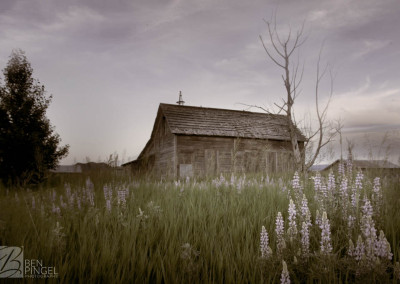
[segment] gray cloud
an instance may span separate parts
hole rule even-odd
[[[296,103],[299,118],[313,110],[313,94],[316,60],[321,44],[324,39],[323,62],[334,64],[335,78],[335,94],[330,111],[331,118],[343,117],[348,134],[381,129],[396,129],[400,123],[397,110],[400,105],[398,76],[400,41],[396,28],[400,23],[398,16],[400,8],[396,1],[271,1],[189,1],[87,0],[81,1],[20,0],[0,2],[0,65],[5,66],[12,48],[21,48],[26,51],[37,76],[55,97],[49,111],[50,118],[65,143],[71,144],[71,155],[64,162],[72,162],[74,157],[79,160],[86,156],[96,159],[112,152],[126,150],[129,156],[138,155],[149,137],[159,102],[174,103],[181,89],[188,104],[215,107],[243,109],[242,102],[270,107],[284,95],[280,70],[268,60],[258,38],[260,34],[266,37],[266,28],[263,18],[270,20],[273,11],[277,11],[278,31],[285,32],[290,25],[295,30],[306,18],[306,34],[309,38],[299,53],[300,62],[306,64],[301,96]],[[322,91],[322,99],[326,98],[327,84]]]

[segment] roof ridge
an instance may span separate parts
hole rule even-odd
[[[236,112],[252,114],[268,115],[282,117],[283,117],[284,119],[285,115],[279,114],[267,113],[259,112],[255,112],[243,110],[237,110],[220,108],[210,107],[195,106],[187,105],[179,105],[163,103],[160,103],[160,107],[163,106],[170,106],[178,108],[180,107],[189,108],[203,109],[208,110],[206,109],[213,110],[223,111],[232,112]]]

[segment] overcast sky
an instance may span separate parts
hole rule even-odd
[[[389,137],[387,144],[391,146],[391,160],[397,162],[400,152],[400,5],[398,1],[364,0],[286,1],[264,0],[203,0],[112,0],[0,0],[0,67],[4,68],[13,49],[23,49],[34,70],[34,75],[54,97],[47,114],[63,142],[70,145],[70,155],[61,162],[67,164],[82,161],[87,157],[94,161],[102,160],[115,151],[126,161],[136,157],[144,147],[150,136],[159,103],[176,103],[180,89],[187,105],[236,109],[244,109],[243,103],[262,106],[272,110],[273,103],[280,101],[285,94],[281,77],[282,71],[268,59],[259,38],[268,36],[264,20],[270,20],[274,10],[277,15],[278,30],[283,36],[291,26],[295,32],[305,20],[305,34],[308,39],[296,56],[305,67],[301,96],[295,101],[296,115],[300,119],[306,114],[314,112],[314,88],[316,72],[316,61],[323,42],[322,65],[329,63],[335,75],[334,94],[329,112],[331,119],[341,118],[345,127],[343,132],[355,145],[356,157],[362,158],[371,145],[375,154],[386,132]],[[323,87],[320,94],[322,102],[327,99],[328,89]],[[336,151],[335,159],[341,154]]]

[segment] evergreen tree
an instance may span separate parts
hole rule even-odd
[[[3,70],[4,78],[4,85],[0,85],[0,178],[5,184],[22,185],[29,183],[38,183],[43,181],[49,169],[53,169],[57,166],[60,159],[68,154],[69,145],[59,147],[60,138],[51,125],[49,120],[46,116],[46,111],[51,101],[52,96],[46,96],[45,88],[36,80],[32,76],[33,70],[23,51],[17,50],[12,52],[6,68]]]

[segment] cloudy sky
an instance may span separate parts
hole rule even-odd
[[[306,42],[295,56],[305,68],[301,94],[295,103],[297,118],[301,119],[314,111],[314,90],[317,57],[323,42],[322,65],[329,63],[333,67],[334,81],[334,93],[329,112],[330,119],[341,119],[344,125],[343,134],[355,144],[356,156],[363,157],[372,148],[375,155],[385,152],[387,145],[391,148],[390,160],[398,162],[400,143],[400,2],[388,0],[315,0],[248,0],[115,0],[1,0],[0,5],[0,65],[2,70],[6,65],[11,51],[18,48],[24,50],[34,70],[34,77],[44,84],[48,93],[54,96],[47,114],[65,144],[70,144],[70,155],[61,162],[68,165],[88,158],[93,161],[103,160],[115,151],[126,161],[136,157],[149,139],[159,103],[176,103],[180,89],[187,105],[236,109],[245,109],[244,104],[257,105],[272,109],[274,102],[279,102],[284,95],[281,70],[268,59],[259,39],[260,35],[266,38],[267,32],[264,20],[270,20],[275,10],[277,17],[277,29],[283,36],[290,28],[295,31],[305,22]],[[324,83],[320,93],[322,102],[327,99],[328,89]],[[340,155],[336,147],[334,159]]]

